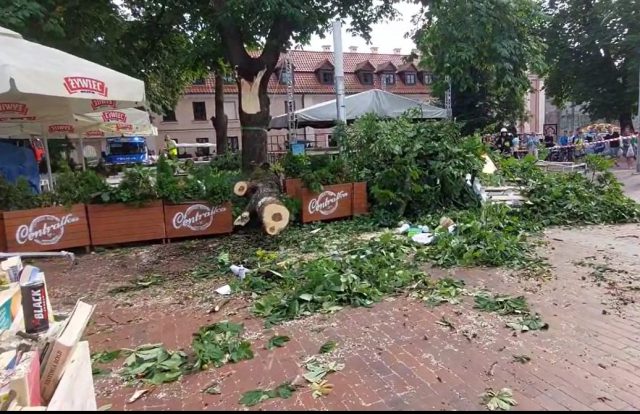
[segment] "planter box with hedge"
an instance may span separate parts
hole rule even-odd
[[[235,180],[236,174],[209,166],[193,168],[185,175],[177,176],[173,173],[176,165],[165,159],[161,159],[158,164],[157,173],[157,182],[158,194],[163,200],[165,230],[167,239],[225,234],[233,232],[233,208],[230,200],[232,196],[232,187]]]
[[[285,191],[288,197],[300,202],[300,219],[304,223],[344,218],[368,213],[367,187],[365,182],[353,182],[353,177],[347,164],[340,158],[332,159],[326,156],[295,156],[287,153],[281,164],[282,172],[288,177],[300,177],[285,179]]]

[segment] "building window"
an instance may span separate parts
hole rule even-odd
[[[196,148],[196,156],[201,157],[206,156],[210,156],[210,148],[206,147],[206,148],[197,147],[199,148]],[[196,143],[209,143],[209,138],[196,138]]]
[[[416,83],[416,74],[413,72],[408,72],[404,74],[404,80],[406,85],[415,85]]]
[[[433,82],[433,76],[431,73],[427,72],[423,72],[423,77],[425,86],[426,85],[431,85]]]
[[[394,73],[386,72],[382,74],[382,80],[384,85],[394,85],[395,83],[395,75]]]
[[[236,81],[235,76],[231,75],[224,75],[223,78],[223,83],[226,84],[236,84]]]
[[[323,84],[333,84],[334,82],[334,75],[333,71],[323,70],[324,71],[320,71],[320,82]]]
[[[239,150],[239,144],[238,137],[236,136],[229,136],[227,139],[228,150],[231,152],[238,152]]]
[[[360,72],[359,74],[360,82],[365,85],[373,85],[373,73],[371,72]]]
[[[165,122],[177,122],[175,111],[171,110],[173,111],[167,111],[166,114],[163,115],[162,121]]]
[[[196,79],[193,83],[195,85],[204,85],[205,83],[205,78],[203,77],[201,78]]]
[[[205,102],[193,102],[192,104],[193,108],[193,112],[194,120],[197,121],[207,121],[206,106]]]
[[[288,113],[288,102],[286,99],[284,102],[284,112],[285,114]],[[295,99],[292,103],[292,112],[295,112],[296,110],[296,104]]]

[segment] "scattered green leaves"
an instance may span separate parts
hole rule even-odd
[[[519,317],[514,321],[507,323],[507,326],[517,331],[524,332],[532,330],[547,330],[550,326],[542,320],[539,314],[527,314],[526,315]]]
[[[496,312],[501,315],[525,314],[529,311],[527,303],[524,297],[522,296],[515,297],[507,295],[497,295],[490,297],[487,293],[483,292],[475,296],[475,308],[489,312]]]
[[[459,296],[465,292],[464,285],[464,281],[460,280],[456,280],[448,278],[434,280],[432,279],[428,279],[420,283],[425,287],[418,285],[416,289],[418,293],[427,304],[431,306],[437,306],[446,303],[457,304],[460,300]]]
[[[272,336],[274,337],[270,338],[266,346],[266,349],[270,350],[276,347],[283,347],[286,343],[290,341],[290,338],[287,336]]]
[[[345,365],[334,361],[330,362],[319,362],[316,358],[312,358],[305,363],[305,367],[307,371],[303,376],[308,382],[313,383],[320,383],[327,374],[340,371],[344,368]]]
[[[271,390],[261,390],[259,389],[245,392],[239,401],[239,403],[248,407],[251,407],[269,399],[278,398],[287,399],[291,397],[295,389],[288,381]]]
[[[337,342],[332,340],[330,340],[326,342],[320,347],[319,352],[320,354],[324,354],[331,353],[337,346]]]
[[[497,392],[491,389],[487,389],[485,393],[482,394],[482,401],[486,406],[489,410],[493,411],[498,410],[502,410],[506,411],[510,410],[512,406],[516,406],[517,403],[513,396],[511,389],[507,388],[503,388]]]
[[[192,342],[192,347],[195,353],[196,361],[194,368],[199,369],[207,369],[210,364],[219,367],[229,362],[235,363],[244,360],[248,360],[253,358],[253,353],[250,342],[241,340],[241,335],[244,329],[243,325],[225,321],[202,327],[194,334],[194,338]]]
[[[172,382],[178,379],[183,373],[187,359],[186,355],[182,352],[172,352],[168,351],[160,344],[145,345],[131,351],[131,355],[125,360],[121,374],[126,382],[134,382],[140,380],[151,384],[158,385],[164,383]]]

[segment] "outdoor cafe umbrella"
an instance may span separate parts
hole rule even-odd
[[[22,39],[21,35],[0,26],[0,124],[17,124],[25,134],[36,124],[70,117],[74,114],[84,114],[100,110],[130,108],[143,105],[145,100],[144,82],[64,52]],[[47,160],[50,178],[50,162],[47,150]]]

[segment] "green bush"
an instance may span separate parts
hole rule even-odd
[[[4,177],[0,175],[0,211],[7,211],[28,209],[35,208],[42,206],[43,199],[38,195],[34,193],[29,183],[25,178],[21,177],[17,180],[16,184],[9,183]]]
[[[369,186],[374,212],[380,216],[389,217],[415,217],[444,208],[465,208],[477,205],[477,198],[465,182],[465,175],[478,176],[484,164],[481,156],[484,152],[484,147],[479,137],[461,137],[459,126],[450,122],[415,122],[407,116],[385,121],[370,114],[356,121],[341,140],[346,163],[350,165],[358,181],[366,181]]]

